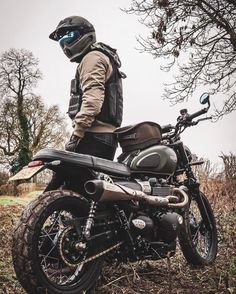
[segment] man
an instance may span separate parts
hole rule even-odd
[[[53,40],[58,41],[66,56],[73,62],[78,63],[75,79],[72,82],[70,104],[68,114],[72,118],[74,131],[70,139],[65,148],[66,150],[100,157],[113,160],[117,145],[114,130],[121,125],[123,108],[122,85],[121,78],[125,77],[119,70],[121,63],[115,49],[112,48],[102,43],[96,43],[96,37],[93,25],[85,19],[79,16],[71,16],[61,21],[54,32],[48,36]]]
[[[73,132],[65,148],[68,151],[91,155],[111,160],[113,160],[117,146],[117,141],[113,131],[121,125],[123,110],[122,79],[126,76],[119,71],[121,63],[116,50],[102,43],[96,43],[96,37],[95,30],[92,24],[82,17],[78,16],[72,16],[60,21],[55,31],[50,34],[49,38],[53,40],[58,41],[63,51],[70,61],[78,63],[76,74],[71,84],[71,98],[69,104],[68,114],[72,120]],[[45,191],[57,189],[64,183],[65,176],[57,173],[53,177]],[[83,173],[80,176],[81,180],[85,180],[88,176]]]

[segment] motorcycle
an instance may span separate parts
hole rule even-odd
[[[63,184],[56,190],[46,191],[26,206],[13,234],[12,256],[16,276],[27,293],[84,293],[93,287],[105,262],[133,262],[143,260],[157,260],[175,255],[177,238],[183,254],[188,263],[194,266],[205,266],[214,262],[217,252],[217,230],[214,215],[208,199],[199,189],[200,185],[193,172],[192,166],[201,165],[203,161],[194,162],[190,151],[180,139],[180,134],[188,127],[197,125],[199,122],[211,118],[207,117],[193,120],[207,112],[210,106],[209,95],[205,92],[200,98],[200,102],[208,106],[190,115],[186,109],[181,110],[176,125],[166,125],[161,128],[162,136],[155,141],[159,135],[154,135],[151,144],[130,150],[124,152],[117,162],[82,154],[52,149],[43,149],[36,154],[27,169],[36,169],[35,174],[47,168],[64,178]],[[118,131],[118,135],[123,135],[134,128],[126,127]],[[131,140],[136,136],[128,134],[127,138]],[[156,127],[155,123],[149,123],[152,127]]]

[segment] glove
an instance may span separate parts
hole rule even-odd
[[[65,145],[65,150],[67,151],[74,152],[76,151],[76,147],[77,147],[81,139],[81,138],[76,135],[72,134],[72,135],[69,140]]]

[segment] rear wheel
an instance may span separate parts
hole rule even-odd
[[[15,229],[13,236],[13,246],[12,250],[14,267],[18,279],[26,291],[31,294],[40,293],[50,293],[57,294],[66,293],[70,294],[85,293],[92,293],[90,290],[93,286],[100,272],[102,264],[102,259],[98,258],[86,263],[87,258],[95,255],[99,249],[87,247],[82,241],[78,240],[78,230],[84,226],[88,212],[88,204],[87,200],[74,192],[58,190],[45,193],[31,203],[26,207],[18,224]],[[75,228],[72,223],[75,218],[79,220],[79,225]]]
[[[191,198],[189,206],[185,209],[183,225],[181,226],[179,234],[179,242],[183,253],[187,261],[191,264],[196,266],[200,266],[207,265],[211,263],[215,260],[217,252],[217,232],[215,218],[212,209],[208,200],[204,194],[200,192],[200,197],[202,197],[203,202],[205,206],[210,222],[210,226],[207,226],[205,222],[200,209],[196,200]]]

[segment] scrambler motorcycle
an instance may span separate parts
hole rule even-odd
[[[28,169],[37,168],[37,172],[47,169],[64,176],[63,184],[56,190],[45,192],[26,206],[19,221],[14,230],[12,253],[15,272],[19,281],[27,293],[68,293],[72,294],[85,293],[93,287],[105,262],[133,262],[143,260],[156,260],[173,256],[176,250],[176,243],[178,238],[182,252],[188,263],[194,266],[201,266],[208,265],[215,260],[217,252],[217,232],[214,214],[207,198],[199,189],[200,185],[194,175],[192,166],[202,164],[202,161],[193,162],[191,152],[180,140],[180,134],[187,128],[209,118],[195,119],[207,112],[210,106],[209,95],[205,93],[200,97],[200,102],[208,106],[191,115],[185,109],[181,110],[175,126],[167,125],[161,128],[162,136],[158,138],[159,143],[149,146],[141,144],[138,149],[124,152],[117,162],[82,154],[52,149],[43,149],[33,157],[33,161],[29,164]],[[127,138],[132,141],[138,133],[138,128],[122,127],[120,134],[127,135],[125,131],[129,132]],[[155,123],[150,123],[150,125],[155,127]]]

